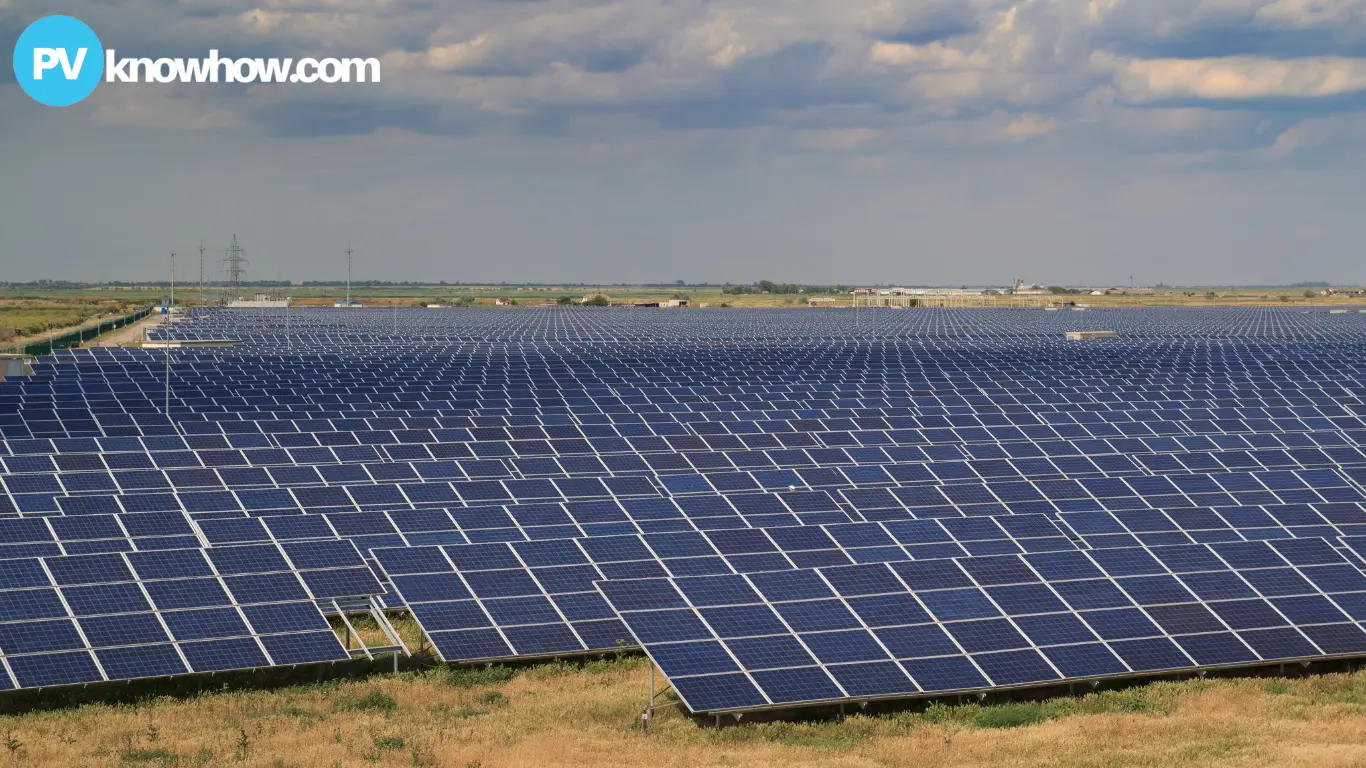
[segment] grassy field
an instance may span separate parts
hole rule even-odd
[[[600,293],[619,303],[655,302],[685,296],[696,306],[774,307],[801,306],[811,297],[835,298],[838,306],[849,306],[849,294],[723,294],[721,286],[499,285],[400,285],[396,286],[352,286],[352,299],[373,305],[398,304],[404,306],[466,302],[491,305],[496,299],[512,299],[519,305],[554,303],[563,296],[577,300]],[[1318,296],[1316,291],[1297,287],[1267,288],[1200,288],[1167,288],[1152,292],[1113,291],[1108,295],[1073,294],[1026,298],[1030,302],[1054,300],[1082,302],[1095,306],[1205,306],[1232,305],[1317,306],[1366,306],[1366,296]],[[143,306],[159,300],[168,292],[165,286],[150,286],[41,289],[27,286],[0,289],[0,306],[12,301],[41,299],[56,303],[106,301]],[[280,287],[243,287],[241,294],[248,296],[271,291],[290,296],[298,306],[327,305],[345,296],[341,286],[294,286]],[[178,286],[177,303],[195,304],[199,290],[191,283]],[[1003,296],[997,298],[998,305],[1009,306],[1011,298]],[[217,296],[212,286],[205,291],[210,298]]]
[[[990,765],[1085,766],[1344,766],[1366,764],[1366,673],[1335,674],[1297,679],[1216,679],[1170,682],[1035,703],[947,706],[834,721],[744,723],[718,728],[700,724],[671,707],[656,710],[648,737],[640,733],[638,717],[647,691],[648,666],[641,657],[613,661],[470,670],[444,668],[281,689],[210,693],[183,699],[158,698],[120,706],[97,704],[0,718],[0,763],[39,766],[446,766],[455,767],[609,765],[620,767]]]
[[[109,299],[85,297],[13,298],[0,294],[0,341],[11,342],[15,339],[47,334],[49,327],[60,330],[138,310],[147,306],[147,302],[122,299]]]

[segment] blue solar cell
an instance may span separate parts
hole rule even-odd
[[[20,688],[32,688],[98,682],[104,679],[88,650],[62,653],[47,653],[29,656],[8,656],[7,661],[17,683]]]
[[[297,576],[291,573],[276,573],[274,574],[258,574],[226,577],[222,580],[238,604],[244,604],[309,600],[310,596],[301,585]]]
[[[901,662],[901,665],[909,675],[923,690],[944,692],[984,688],[990,685],[977,666],[965,656],[944,656],[935,658],[913,659]]]
[[[196,610],[170,611],[161,614],[174,639],[179,641],[237,637],[251,634],[250,630],[235,609],[227,608],[211,608]]]
[[[518,655],[529,656],[552,655],[562,653],[571,653],[585,650],[584,646],[569,626],[562,624],[543,624],[531,626],[519,626],[505,627],[503,632],[510,644]]]
[[[264,636],[259,639],[270,656],[275,665],[286,665],[347,660],[350,656],[341,645],[335,634],[330,631],[296,633],[292,634]]]
[[[193,608],[228,605],[232,602],[219,580],[215,579],[191,579],[145,582],[144,587],[156,607],[161,610],[171,610],[181,608]]]
[[[187,673],[189,671],[174,645],[168,643],[155,645],[145,645],[129,648],[105,648],[96,650],[95,654],[108,680],[120,680],[167,676]]]
[[[675,689],[693,711],[723,710],[762,706],[768,703],[764,695],[745,674],[712,674],[677,678],[672,681]]]

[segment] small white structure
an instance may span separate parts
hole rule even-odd
[[[19,354],[2,354],[0,358],[0,380],[9,378],[35,375],[32,368],[33,358],[27,355]]]
[[[288,297],[284,299],[267,299],[259,298],[249,300],[240,298],[229,302],[227,306],[230,308],[284,308],[292,306],[292,299]]]
[[[333,307],[338,308],[360,308],[363,306],[360,302],[354,301],[341,300],[334,302]]]
[[[662,307],[676,308],[689,306],[689,300],[685,299],[670,299],[661,303]]]
[[[1118,338],[1118,332],[1111,330],[1099,330],[1095,331],[1070,331],[1065,334],[1067,340],[1075,341]]]

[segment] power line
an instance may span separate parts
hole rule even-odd
[[[245,274],[248,261],[244,256],[245,251],[240,247],[234,234],[223,261],[227,266],[229,286],[234,293],[240,291],[240,285]]]

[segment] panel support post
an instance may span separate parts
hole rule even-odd
[[[649,721],[653,710],[653,703],[655,699],[655,667],[652,658],[649,663],[650,670],[649,683],[649,698],[646,706],[642,713],[641,720],[643,734],[648,734]]]

